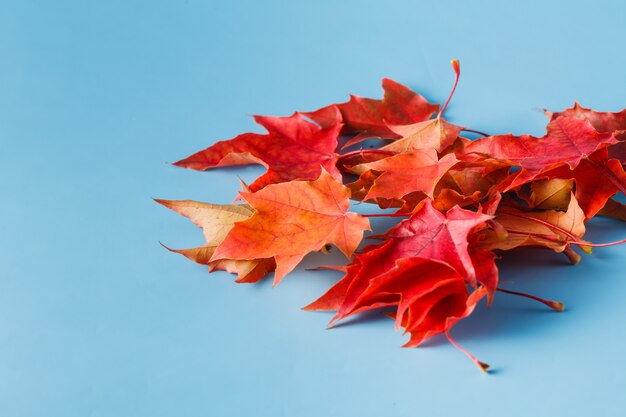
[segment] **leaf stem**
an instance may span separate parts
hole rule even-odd
[[[565,246],[563,253],[568,259],[572,265],[576,265],[580,262],[582,258],[581,257],[577,252],[573,250],[569,244]]]
[[[462,131],[474,133],[481,135],[485,137],[491,136],[490,135],[485,133],[481,131],[475,130],[473,129],[463,128]]]
[[[549,300],[528,294],[514,291],[506,290],[497,286],[496,291],[509,294],[523,297],[531,299],[542,303],[555,310],[555,311],[562,312],[564,311],[564,304],[561,302]]]
[[[622,239],[622,240],[612,242],[604,243],[592,243],[581,241],[568,241],[567,243],[573,244],[581,246],[598,247],[606,247],[613,246],[626,243],[626,239]]]
[[[490,365],[477,359],[477,358],[468,351],[462,347],[453,339],[448,331],[446,331],[445,334],[448,340],[453,346],[466,355],[486,374]]]
[[[544,234],[538,233],[529,232],[515,231],[507,231],[509,235],[510,234],[514,234],[530,236],[539,238],[551,241],[552,242],[564,244],[568,243],[569,241],[560,239],[555,235]]]
[[[455,81],[453,85],[453,87],[444,105],[440,111],[437,117],[437,118],[441,118],[441,117],[449,104],[454,93],[457,87],[460,75],[460,62],[456,59],[451,61],[451,64],[453,69],[455,73]]]
[[[618,241],[609,242],[605,243],[593,243],[584,241],[574,240],[563,240],[554,235],[541,234],[537,233],[516,231],[506,231],[510,234],[521,234],[530,236],[537,237],[551,241],[556,243],[567,244],[572,244],[580,246],[597,247],[605,247],[614,246],[626,243],[626,238]]]
[[[361,214],[361,216],[366,217],[410,217],[410,214],[392,213],[386,214],[388,213],[375,213],[373,214]]]
[[[354,151],[348,152],[339,156],[338,161],[341,161],[348,158],[359,155],[370,154],[374,154],[387,155],[392,156],[396,154],[396,152],[384,150],[376,149],[360,149]]]
[[[551,229],[556,230],[564,234],[569,237],[573,240],[577,240],[579,238],[566,230],[554,224],[550,223],[546,221],[522,214],[500,209],[498,211],[503,214],[505,214],[534,221],[547,227]]]

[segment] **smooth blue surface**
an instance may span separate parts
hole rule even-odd
[[[344,100],[349,92],[379,98],[381,77],[397,78],[435,101],[445,100],[453,80],[449,59],[461,59],[463,76],[447,116],[453,121],[482,131],[542,134],[546,119],[536,108],[563,109],[576,101],[603,111],[626,108],[625,52],[626,6],[617,2],[495,2],[338,1],[3,1],[0,21],[0,416],[451,416],[608,416],[625,415],[626,247],[600,248],[576,267],[567,266],[564,257],[546,252],[526,252],[501,261],[501,279],[507,287],[565,301],[567,313],[556,314],[531,301],[500,295],[490,311],[483,307],[453,331],[459,342],[495,368],[493,375],[483,375],[460,353],[439,338],[422,349],[399,349],[404,340],[387,319],[370,316],[330,331],[324,329],[329,316],[299,310],[325,290],[338,275],[297,270],[274,290],[268,281],[255,286],[233,284],[229,274],[212,274],[159,246],[159,240],[178,248],[202,243],[201,233],[187,220],[151,202],[151,197],[230,202],[239,186],[237,173],[249,181],[262,170],[191,172],[165,164],[222,139],[255,128],[248,114],[283,115]],[[590,238],[603,242],[625,237],[625,225],[603,219],[590,225]],[[306,258],[307,265],[329,261],[318,255]]]

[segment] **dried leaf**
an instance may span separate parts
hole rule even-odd
[[[154,200],[166,207],[190,219],[194,224],[203,229],[206,245],[189,249],[166,249],[183,255],[199,264],[208,265],[210,270],[222,270],[238,274],[237,282],[256,282],[276,267],[273,259],[256,259],[244,260],[224,259],[217,261],[210,261],[215,249],[224,239],[235,223],[249,218],[254,213],[249,205],[223,205],[211,204],[187,200]]]
[[[567,211],[545,210],[524,211],[510,207],[502,206],[498,209],[494,220],[507,231],[508,235],[503,241],[492,229],[483,231],[484,238],[480,241],[480,248],[488,250],[496,249],[507,250],[523,246],[541,246],[549,248],[557,252],[562,252],[568,248],[570,241],[581,241],[585,233],[584,214],[575,197],[571,195]]]

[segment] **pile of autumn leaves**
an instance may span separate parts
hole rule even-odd
[[[457,321],[468,316],[483,297],[490,304],[496,291],[510,292],[499,288],[495,254],[527,245],[563,253],[575,264],[581,259],[577,249],[588,253],[593,245],[583,240],[585,222],[597,214],[626,219],[626,207],[611,197],[626,190],[626,113],[601,113],[576,105],[564,111],[550,114],[546,134],[542,137],[503,135],[487,136],[471,141],[459,135],[469,129],[449,123],[442,116],[443,110],[420,95],[391,80],[384,79],[384,98],[380,100],[351,96],[349,101],[286,117],[255,116],[255,121],[268,130],[266,134],[247,133],[215,144],[180,161],[177,166],[198,170],[230,165],[263,164],[268,170],[240,193],[237,203],[224,205],[187,201],[157,201],[191,220],[204,231],[206,244],[192,249],[173,250],[200,264],[237,274],[237,282],[256,282],[272,271],[276,285],[310,252],[329,250],[331,243],[352,260],[346,265],[332,268],[343,272],[343,278],[305,309],[337,311],[330,324],[365,311],[384,308],[395,321],[396,328],[404,328],[411,336],[405,346],[416,347],[426,339],[443,332],[458,347],[448,332]],[[385,233],[371,237],[380,240],[355,254],[372,216],[398,216],[398,223]],[[375,204],[385,209],[395,208],[392,214],[363,215],[350,211],[350,199]],[[345,152],[341,151],[372,138],[382,139],[384,146]],[[536,298],[556,310],[562,310],[562,304]],[[488,366],[467,353],[483,370]],[[458,80],[458,61],[452,61]]]

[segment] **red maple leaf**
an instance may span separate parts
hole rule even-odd
[[[346,316],[382,307],[397,306],[395,314],[396,328],[405,327],[406,331],[412,333],[411,338],[405,347],[416,347],[427,338],[448,331],[456,321],[448,319],[454,318],[458,319],[465,316],[469,294],[466,280],[446,263],[418,257],[399,259],[394,268],[372,279],[367,289],[362,293]],[[481,294],[485,295],[487,291],[481,290]]]
[[[616,131],[621,131],[626,130],[626,109],[619,112],[599,112],[583,107],[576,101],[573,107],[560,112],[553,113],[548,111],[545,112],[550,118],[550,120],[554,120],[559,117],[567,117],[580,119],[589,121],[594,128],[599,132],[606,133],[612,133]],[[619,139],[626,139],[626,137],[622,137]]]
[[[415,149],[411,153],[399,154],[373,162],[361,164],[357,167],[359,170],[376,171],[380,173],[372,183],[363,200],[382,198],[387,199],[401,199],[410,193],[421,192],[432,198],[434,190],[438,182],[444,174],[458,162],[454,154],[449,154],[439,159],[435,150],[431,148]]]
[[[609,148],[603,148],[593,153],[582,160],[578,166],[573,170],[566,166],[564,166],[548,171],[541,175],[542,178],[556,178],[573,179],[575,182],[575,195],[578,202],[585,214],[585,219],[590,219],[603,208],[609,198],[614,195],[619,191],[626,192],[626,173],[623,166],[619,160],[615,159],[609,159]]]
[[[341,174],[335,165],[338,156],[335,152],[337,145],[337,138],[342,125],[339,113],[335,107],[328,111],[334,111],[337,117],[334,123],[323,128],[307,120],[299,113],[286,117],[255,116],[255,121],[267,129],[268,134],[246,133],[232,139],[218,142],[203,150],[175,163],[176,166],[198,170],[205,170],[213,167],[252,164],[260,164],[267,167],[267,172],[249,185],[250,191],[256,191],[270,184],[297,180],[316,179],[323,168],[336,178],[340,180]]]
[[[510,134],[482,138],[466,146],[460,157],[467,156],[471,157],[476,155],[484,159],[494,159],[506,162],[521,169],[509,177],[508,181],[504,182],[500,190],[505,191],[513,189],[538,177],[543,173],[551,169],[566,165],[573,169],[584,159],[599,149],[618,143],[614,133],[601,133],[594,129],[588,120],[566,117],[560,117],[548,123],[547,134],[543,137],[539,138],[528,135],[524,135],[517,137]]]
[[[312,310],[325,309],[331,304],[328,300],[338,298],[337,293],[343,293],[343,299],[335,317],[331,320],[331,324],[345,317],[352,311],[358,299],[367,288],[371,280],[393,269],[399,259],[420,257],[440,261],[446,263],[473,286],[482,279],[477,274],[469,249],[468,236],[470,232],[486,222],[491,216],[455,207],[445,215],[435,209],[430,200],[426,200],[420,210],[385,233],[380,237],[386,239],[383,243],[366,247],[361,254],[357,255],[355,261],[348,267],[346,275],[319,300],[304,308]],[[488,280],[492,281],[494,277],[490,276]]]
[[[381,100],[351,95],[348,102],[327,106],[312,112],[302,113],[323,126],[331,126],[336,124],[339,119],[337,114],[333,108],[338,108],[341,113],[341,120],[344,124],[341,134],[358,134],[358,139],[354,140],[349,144],[357,143],[361,139],[365,139],[369,137],[394,138],[402,137],[390,130],[389,125],[406,125],[427,120],[440,109],[438,105],[429,103],[425,98],[393,80],[385,78],[382,82],[385,97]]]

